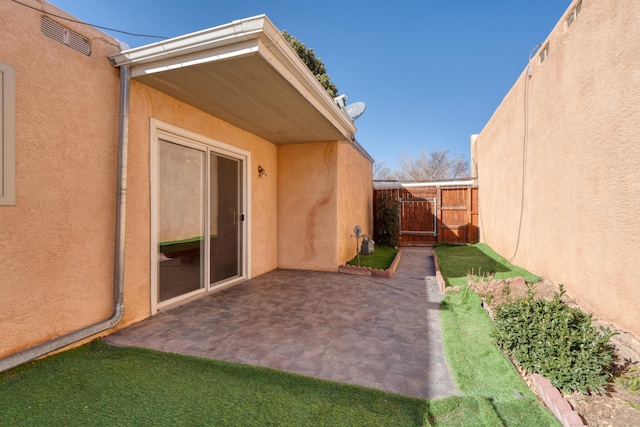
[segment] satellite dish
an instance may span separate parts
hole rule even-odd
[[[356,235],[360,235],[362,231],[362,228],[358,225],[357,224],[354,228],[354,232]]]
[[[364,112],[366,108],[366,106],[364,102],[354,102],[354,103],[347,105],[345,108],[347,114],[352,121],[354,121],[361,116]]]

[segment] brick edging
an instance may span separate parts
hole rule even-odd
[[[433,255],[434,266],[435,268],[436,278],[440,292],[445,293],[446,284],[444,279],[441,273],[439,268],[438,259],[436,254],[435,251],[432,251]]]
[[[392,263],[388,269],[384,270],[376,269],[369,267],[345,265],[340,265],[337,272],[348,274],[366,276],[370,276],[384,278],[390,278],[394,275],[398,265],[403,253],[402,249],[399,249]]]
[[[536,373],[533,373],[531,379],[533,384],[538,392],[540,398],[561,423],[565,427],[586,427],[579,415],[564,398],[556,387],[554,387],[548,379]]]

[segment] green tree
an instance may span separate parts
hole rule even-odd
[[[300,41],[285,30],[281,32],[283,36],[309,69],[331,97],[334,98],[338,95],[338,89],[334,83],[330,80],[325,67],[321,59],[316,56],[314,50],[306,47],[305,44]]]

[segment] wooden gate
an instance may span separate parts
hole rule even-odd
[[[478,200],[478,187],[474,188],[444,188],[440,189],[440,198],[441,199],[439,237],[438,242],[452,243],[455,244],[476,243],[479,241],[477,204]]]
[[[400,227],[399,240],[400,246],[432,246],[439,242],[458,244],[479,242],[478,223],[478,188],[470,185],[464,186],[440,186],[436,183],[420,185],[416,184],[398,184],[392,188],[375,188],[374,193],[374,210],[376,205],[376,200],[383,197],[392,197],[400,201]]]
[[[437,198],[426,199],[422,198],[400,199],[400,238],[402,246],[431,245],[435,244],[437,235]]]

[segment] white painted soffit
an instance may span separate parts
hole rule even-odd
[[[337,105],[267,17],[260,15],[148,45],[123,51],[109,56],[113,66],[131,66],[131,78],[277,144],[307,142],[352,140],[357,129],[349,118]]]

